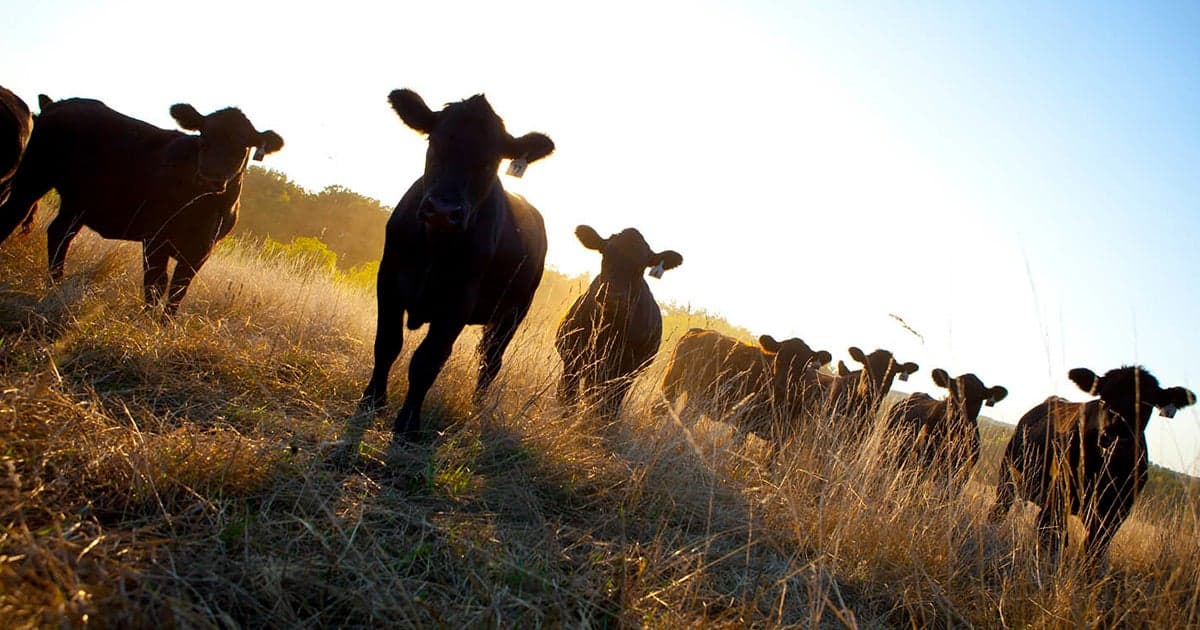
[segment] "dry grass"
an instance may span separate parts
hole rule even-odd
[[[394,373],[393,404],[366,427],[354,458],[332,458],[369,371],[373,297],[237,245],[226,246],[205,269],[175,321],[161,322],[140,310],[137,248],[81,237],[72,251],[66,283],[52,288],[43,282],[44,239],[36,233],[0,247],[5,280],[0,286],[0,620],[15,626],[520,626],[1003,626],[1074,627],[1100,624],[1165,627],[1200,624],[1200,529],[1192,508],[1142,504],[1114,542],[1110,566],[1095,579],[1069,559],[1056,568],[1035,558],[1029,510],[1017,509],[1001,527],[984,523],[993,476],[979,474],[960,498],[888,467],[877,438],[856,449],[835,442],[829,420],[812,420],[789,436],[742,436],[721,418],[674,415],[656,396],[663,361],[641,378],[619,422],[604,427],[583,415],[563,414],[552,398],[559,367],[550,337],[571,296],[568,288],[548,285],[512,347],[494,393],[479,411],[470,404],[476,333],[465,335],[426,404],[426,419],[439,433],[428,443],[388,451],[390,420],[403,390],[404,366],[421,333],[410,335]],[[692,322],[677,313],[669,321],[663,355]]]

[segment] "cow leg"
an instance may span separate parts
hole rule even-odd
[[[370,411],[386,405],[389,372],[402,349],[404,333],[404,306],[393,276],[382,272],[377,275],[377,321],[376,334],[373,346],[373,363],[372,375],[369,382],[364,390],[358,406],[361,411]]]
[[[186,294],[194,277],[206,261],[210,249],[198,255],[180,255],[176,257],[176,264],[170,280],[165,309],[165,314],[169,316],[175,315],[182,300]]]
[[[632,386],[634,380],[632,376],[622,377],[610,381],[600,386],[603,397],[600,402],[602,412],[606,420],[611,421],[616,420],[619,415],[623,402]]]
[[[1089,506],[1083,516],[1084,525],[1087,532],[1087,538],[1084,545],[1086,558],[1095,567],[1099,567],[1099,561],[1104,557],[1113,538],[1126,518],[1132,506],[1132,500],[1124,501],[1114,498],[1110,498],[1106,501],[1097,499],[1096,504]],[[1102,505],[1111,505],[1110,510],[1105,514]]]
[[[447,322],[443,320],[436,320],[430,324],[429,332],[414,352],[409,367],[409,382],[406,397],[394,423],[393,430],[395,440],[415,438],[420,426],[420,412],[425,396],[451,353],[455,341],[465,326],[465,322]]]
[[[153,241],[143,241],[143,259],[144,275],[143,282],[145,303],[148,308],[157,307],[167,288],[168,279],[167,268],[170,257],[168,249],[164,244]]]
[[[564,360],[563,371],[558,390],[558,401],[568,410],[572,409],[578,401],[579,391],[582,375],[582,371],[579,366],[579,360],[574,359],[570,360]]]
[[[1057,562],[1061,549],[1068,544],[1067,525],[1066,521],[1067,509],[1052,496],[1050,500],[1039,511],[1036,522],[1039,549],[1045,558],[1049,558],[1053,562]]]
[[[66,255],[70,243],[79,231],[78,217],[64,211],[61,207],[59,213],[47,228],[47,248],[49,273],[52,281],[57,282],[61,281],[63,277]]]
[[[480,361],[476,386],[474,392],[474,400],[477,405],[497,375],[501,367],[504,352],[511,341],[520,323],[525,317],[526,309],[521,309],[508,312],[497,321],[490,324],[485,327],[478,349]]]
[[[23,159],[23,164],[28,166],[19,169],[10,182],[9,195],[6,201],[0,193],[0,201],[4,201],[0,208],[0,242],[6,240],[18,226],[24,224],[24,230],[28,231],[39,201],[53,186],[46,180],[39,167],[30,166],[39,160],[35,148],[33,152],[28,152]],[[59,216],[62,216],[61,206]]]

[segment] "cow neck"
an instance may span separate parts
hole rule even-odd
[[[595,279],[598,289],[603,288],[609,297],[622,296],[636,297],[641,295],[645,283],[641,281],[640,276],[636,276],[631,279],[620,272],[604,268],[602,263],[602,269]]]
[[[1113,406],[1101,399],[1097,399],[1097,410],[1103,410],[1109,417],[1109,422],[1102,426],[1102,433],[1107,434],[1120,432],[1126,434],[1130,437],[1134,437],[1143,432],[1146,424],[1148,424],[1148,417],[1146,423],[1141,423],[1140,418],[1136,418],[1131,422],[1127,415],[1122,413]]]
[[[948,406],[954,411],[956,421],[965,424],[970,424],[972,420],[977,420],[978,416],[981,411],[983,404],[983,400],[973,402],[968,400],[965,396],[956,395],[952,393],[947,397]]]

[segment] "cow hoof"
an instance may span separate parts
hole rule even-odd
[[[419,442],[421,436],[419,430],[415,429],[405,429],[393,432],[392,447],[412,445]]]
[[[380,409],[386,405],[386,395],[376,395],[366,392],[364,392],[357,406],[358,413],[372,413]]]
[[[358,461],[360,453],[360,443],[347,440],[338,440],[327,445],[327,449],[325,453],[326,461],[336,468],[344,468],[351,467]]]

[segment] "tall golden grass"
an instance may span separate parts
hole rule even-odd
[[[816,417],[777,435],[744,435],[726,418],[668,410],[657,394],[665,357],[687,327],[715,324],[709,315],[670,310],[661,357],[639,381],[618,422],[603,425],[584,413],[563,413],[553,398],[559,366],[551,335],[584,280],[551,276],[507,355],[500,379],[480,410],[471,405],[477,333],[465,334],[426,403],[425,419],[438,433],[427,442],[390,450],[390,421],[402,394],[408,357],[421,334],[410,334],[394,373],[390,407],[364,427],[361,443],[349,459],[330,456],[349,429],[357,397],[368,376],[374,314],[373,296],[285,258],[265,256],[251,245],[229,242],[202,271],[176,320],[164,321],[142,311],[137,247],[83,236],[74,243],[63,284],[46,286],[41,232],[0,247],[0,522],[0,624],[17,626],[190,627],[464,626],[896,626],[1073,627],[1099,625],[1174,627],[1200,624],[1200,524],[1187,506],[1142,504],[1120,532],[1105,570],[1095,576],[1070,558],[1055,565],[1037,558],[1030,508],[1017,509],[1002,526],[985,523],[996,462],[990,455],[960,498],[892,466],[882,435],[854,449],[832,440],[839,419]]]

